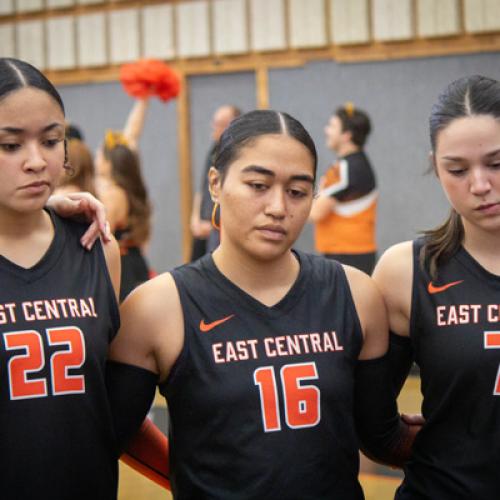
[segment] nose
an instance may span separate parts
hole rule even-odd
[[[27,152],[27,156],[26,160],[24,164],[24,168],[28,170],[39,171],[46,167],[47,163],[41,150],[41,146],[37,143],[33,143],[28,145]]]
[[[285,194],[284,190],[278,187],[269,190],[269,196],[265,211],[265,214],[277,219],[283,219],[286,213],[286,205]]]
[[[481,196],[489,192],[491,185],[487,170],[483,168],[473,168],[471,172],[470,185],[470,190],[473,195]]]

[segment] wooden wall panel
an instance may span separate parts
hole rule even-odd
[[[250,0],[250,16],[251,46],[254,51],[265,51],[285,49],[286,45],[285,18],[285,9],[284,0]]]
[[[21,13],[41,11],[44,6],[43,0],[16,0],[15,4],[17,12]]]
[[[483,32],[496,31],[500,30],[500,1],[496,0],[464,0],[464,22],[466,31],[472,33],[479,33]]]
[[[213,46],[215,54],[240,54],[249,51],[248,36],[247,7],[246,0],[214,0],[212,6]]]
[[[47,45],[47,68],[52,70],[71,69],[76,67],[75,32],[75,24],[73,16],[63,16],[48,19],[46,23]]]
[[[117,64],[137,60],[140,56],[139,33],[139,9],[126,9],[122,10],[113,11],[109,13],[109,29],[110,51],[110,59],[112,63]]]
[[[210,54],[209,19],[209,5],[207,1],[203,0],[196,1],[178,4],[176,6],[176,23],[177,27],[176,31],[177,53],[179,57],[202,57]]]
[[[108,60],[106,36],[106,19],[105,14],[98,13],[82,15],[77,17],[77,58],[79,67],[85,67],[102,66],[107,64]]]
[[[46,0],[47,4],[47,7],[52,8],[64,8],[73,6],[75,2],[75,0]]]
[[[290,46],[296,48],[302,48],[322,46],[327,45],[325,10],[325,0],[289,0],[289,16],[290,38]]]
[[[20,21],[16,27],[16,57],[26,61],[41,69],[45,69],[45,35],[43,21],[41,20],[28,20],[24,21]]]
[[[84,5],[88,5],[101,4],[106,0],[76,0],[77,2],[77,4]]]
[[[2,0],[0,3],[0,15],[6,15],[13,14],[14,12],[14,0]]]
[[[330,0],[330,30],[332,42],[339,45],[364,43],[368,42],[370,38],[369,17],[369,9],[368,0]]]
[[[448,36],[460,33],[460,21],[458,0],[418,0],[417,5],[417,32],[419,37],[425,37]]]
[[[13,23],[6,23],[0,25],[0,57],[15,57],[15,28]]]
[[[175,51],[173,29],[173,5],[154,5],[145,7],[142,9],[142,56],[148,58],[172,59],[175,55]]]
[[[385,41],[408,40],[413,37],[412,0],[372,0],[372,16],[373,38],[379,41]]]

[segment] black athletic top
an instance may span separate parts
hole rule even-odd
[[[415,441],[413,457],[405,470],[405,479],[397,495],[397,499],[484,500],[495,500],[499,498],[500,484],[500,304],[500,278],[483,269],[462,247],[445,265],[440,266],[438,279],[434,281],[419,267],[418,256],[423,240],[414,243],[414,277],[410,333],[416,359],[421,371],[423,402],[422,412],[427,422]]]
[[[267,307],[240,289],[219,272],[210,255],[173,271],[183,310],[185,329],[184,347],[167,381],[159,389],[167,397],[170,414],[170,463],[173,492],[176,499],[230,498],[235,499],[362,499],[363,495],[358,479],[358,444],[353,421],[353,374],[362,343],[362,332],[344,271],[338,263],[316,256],[297,253],[301,271],[294,285],[278,304]]]
[[[120,298],[121,303],[132,290],[149,279],[149,268],[141,249],[136,243],[129,238],[129,229],[123,230],[116,230],[114,235],[120,247],[121,263],[121,275]]]
[[[119,325],[117,305],[100,241],[88,252],[78,242],[86,227],[51,214],[55,229],[55,236],[47,252],[37,264],[26,270],[0,255],[0,499],[5,500],[49,499],[54,500],[111,500],[116,498],[117,482],[117,458],[115,454],[113,433],[104,382],[105,361],[109,344]]]

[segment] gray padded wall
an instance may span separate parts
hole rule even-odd
[[[395,242],[413,238],[419,230],[437,225],[448,213],[448,205],[433,175],[423,175],[428,167],[428,154],[430,147],[428,137],[428,120],[430,109],[438,94],[449,82],[462,76],[478,73],[500,79],[500,53],[350,64],[327,62],[311,63],[302,68],[277,69],[270,72],[270,104],[272,108],[287,111],[302,121],[313,137],[318,147],[320,174],[334,159],[333,154],[326,149],[323,128],[336,107],[350,100],[370,114],[374,128],[366,148],[378,176],[380,195],[377,234],[379,247],[382,251]],[[312,227],[308,224],[297,245],[300,249],[313,250]]]
[[[140,143],[140,155],[145,180],[153,205],[153,226],[152,237],[148,253],[149,264],[159,273],[182,263],[182,249],[181,236],[177,138],[177,106],[175,100],[165,103],[152,98]],[[65,86],[59,88],[65,104],[67,118],[81,128],[88,144],[94,151],[102,141],[107,128],[122,129],[134,101],[124,93],[120,83],[111,83]]]
[[[191,113],[191,137],[193,184],[193,192],[200,188],[202,172],[208,150],[212,141],[211,136],[211,122],[212,116],[216,109],[222,105],[229,104],[237,106],[244,112],[255,108],[256,104],[255,76],[253,72],[243,72],[214,75],[193,76],[189,78]]]
[[[441,221],[447,212],[447,203],[433,175],[423,176],[428,164],[428,116],[432,104],[443,87],[452,80],[466,74],[480,73],[500,79],[500,53],[349,64],[330,62],[311,63],[302,68],[271,70],[269,79],[271,107],[289,112],[302,121],[315,140],[319,151],[319,172],[323,172],[335,157],[325,148],[323,129],[332,111],[349,99],[372,116],[374,130],[366,147],[377,172],[381,196],[379,207],[378,242],[381,252],[393,243],[414,237],[418,230],[433,226]],[[179,193],[176,102],[164,104],[154,99],[151,104],[141,143],[141,156],[146,180],[155,209],[152,241],[149,253],[150,264],[158,271],[166,271],[182,262]],[[202,166],[210,143],[210,121],[213,113],[220,104],[233,103],[246,111],[255,108],[255,78],[252,72],[190,77],[192,166],[193,170],[193,190],[199,186]],[[102,139],[105,128],[121,128],[133,102],[123,91],[119,83],[61,86],[61,93],[66,105],[68,118],[81,126],[91,147],[95,149]],[[308,224],[297,245],[300,249],[313,250],[312,229]]]

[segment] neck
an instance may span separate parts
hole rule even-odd
[[[500,275],[500,261],[499,257],[500,239],[500,231],[487,231],[470,224],[462,218],[464,227],[464,240],[463,245],[467,252],[486,269],[493,274]]]
[[[41,229],[51,226],[50,217],[43,209],[38,211],[26,214],[12,211],[0,211],[0,237],[2,240],[13,239],[18,239],[22,237],[29,237],[30,234]]]
[[[221,244],[213,254],[213,258],[218,270],[232,282],[251,296],[268,306],[272,306],[281,300],[291,288],[297,278],[300,268],[299,262],[290,250],[275,259],[268,261],[259,260],[247,254],[243,255],[237,249]]]
[[[349,142],[345,144],[341,144],[338,148],[336,152],[339,157],[344,157],[350,154],[352,154],[360,151],[362,149],[361,148],[354,144]]]

